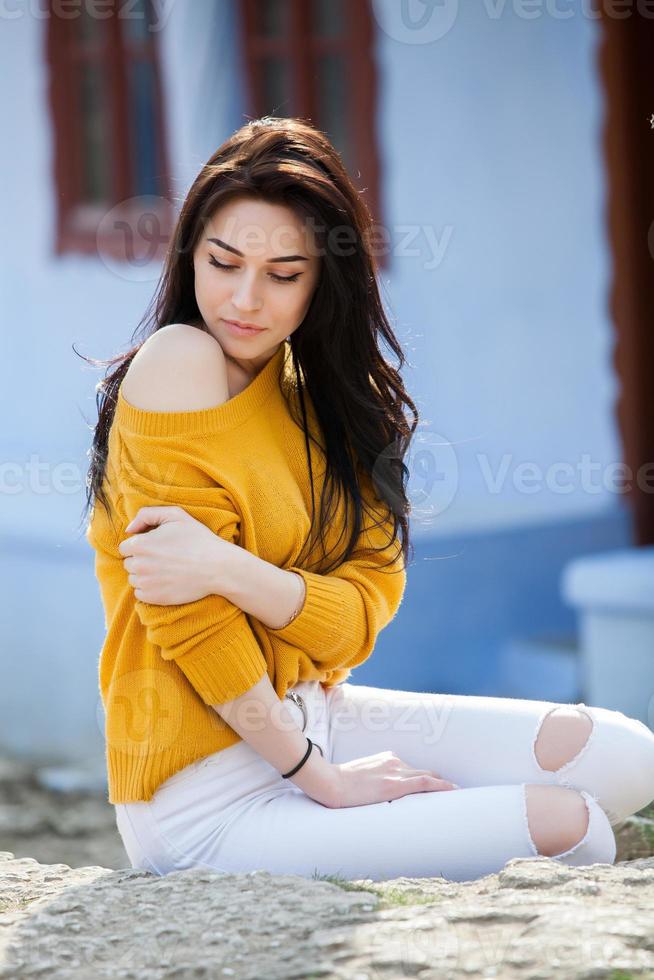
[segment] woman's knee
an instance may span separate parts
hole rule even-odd
[[[538,854],[548,856],[554,856],[566,851],[582,841],[588,832],[589,822],[589,813],[585,802],[580,793],[567,787],[537,784],[530,784],[525,786],[527,821],[532,842]]]
[[[587,745],[593,728],[593,719],[588,713],[570,705],[559,705],[548,712],[543,720],[534,743],[534,754],[541,769],[549,771],[556,771],[578,758]]]
[[[654,800],[654,735],[647,726],[617,710],[581,705],[557,705],[544,716],[533,743],[534,756],[540,769],[556,773],[559,783],[574,789],[585,789],[598,799],[614,825]]]
[[[585,791],[577,791],[568,787],[534,784],[524,786],[526,816],[532,845],[536,853],[562,860],[565,864],[582,866],[597,863],[614,864],[616,856],[616,839],[608,817],[595,797]]]

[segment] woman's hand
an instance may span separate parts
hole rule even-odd
[[[194,601],[218,592],[217,582],[227,580],[229,567],[237,561],[242,551],[240,547],[223,539],[178,506],[150,506],[141,508],[126,529],[133,534],[119,543],[118,550],[125,558],[123,563],[137,600],[156,605],[175,605]]]
[[[322,788],[319,801],[330,808],[340,808],[390,801],[415,793],[449,791],[461,788],[434,771],[413,768],[390,751],[383,751],[373,755],[359,758],[348,762],[332,765],[327,786]]]

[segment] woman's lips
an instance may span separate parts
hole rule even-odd
[[[266,328],[260,328],[256,329],[247,327],[248,328],[242,327],[233,321],[228,320],[224,320],[224,322],[231,332],[238,336],[252,336],[260,334]]]

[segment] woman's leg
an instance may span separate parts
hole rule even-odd
[[[451,880],[471,880],[500,870],[510,858],[548,853],[567,864],[614,863],[616,842],[606,816],[591,795],[556,786],[543,787],[570,822],[556,839],[533,841],[524,784],[481,785],[460,790],[411,794],[392,801],[337,809],[324,808],[282,777],[243,741],[171,778],[148,803],[121,804],[121,819],[128,820],[138,866],[155,869],[159,875],[195,866],[226,872],[243,872],[258,869],[310,877],[317,873],[380,880],[402,876],[442,876]],[[421,764],[426,757],[416,753],[415,742],[430,739],[430,731],[413,730],[401,744],[371,738],[367,718],[338,735],[330,711],[336,704],[333,693],[327,695],[307,685],[301,691],[310,693],[308,735],[322,744],[332,761],[359,757],[390,747],[407,760]],[[575,837],[568,829],[579,816],[580,803],[588,822]]]
[[[517,783],[543,784],[588,792],[600,805],[614,825],[654,800],[654,734],[642,723],[614,710],[580,704],[575,706],[534,700],[397,691],[345,683],[327,690],[331,758],[338,763],[389,749],[412,766],[431,769],[464,788]],[[529,792],[535,801],[544,795]]]
[[[336,875],[349,879],[385,880],[400,877],[440,877],[454,881],[472,880],[500,871],[511,858],[544,855],[546,850],[537,847],[530,831],[524,788],[519,785],[487,786],[458,791],[415,793],[387,802],[337,809],[326,808],[293,786],[270,783],[268,790],[247,796],[226,815],[220,806],[220,773],[216,771],[212,791],[218,803],[215,813],[206,804],[206,783],[198,800],[192,779],[177,788],[176,801],[166,800],[167,814],[148,802],[116,804],[117,822],[132,866],[159,875],[194,868],[223,873],[245,873],[256,870],[303,876]],[[550,854],[567,865],[612,864],[615,858],[615,839],[605,814],[588,794],[583,794],[588,808],[588,828],[582,840],[563,850],[559,838]],[[556,787],[535,787],[556,792]],[[573,791],[557,788],[563,794]]]
[[[177,861],[170,870],[196,866],[237,873],[262,869],[274,874],[295,874],[300,876],[337,875],[350,879],[388,880],[398,877],[440,877],[454,881],[468,881],[501,871],[508,859],[539,856],[528,827],[523,788],[518,784],[476,787],[465,790],[411,794],[392,801],[337,809],[326,808],[295,787],[278,789],[247,804],[207,841],[201,853],[180,853],[180,840],[176,840]],[[615,839],[605,814],[589,795],[584,793],[589,816],[589,827],[582,841],[554,855],[561,863],[573,866],[615,862]],[[561,793],[573,792],[558,788]]]

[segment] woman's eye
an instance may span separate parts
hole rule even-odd
[[[271,278],[276,281],[286,283],[295,282],[301,274],[300,272],[288,277],[281,276],[274,273],[270,273]],[[212,256],[210,256],[209,259],[210,264],[219,269],[230,272],[237,267],[221,263]]]
[[[223,270],[230,271],[236,267],[223,264],[219,262],[212,256],[210,256],[209,259],[210,264],[218,268]]]

